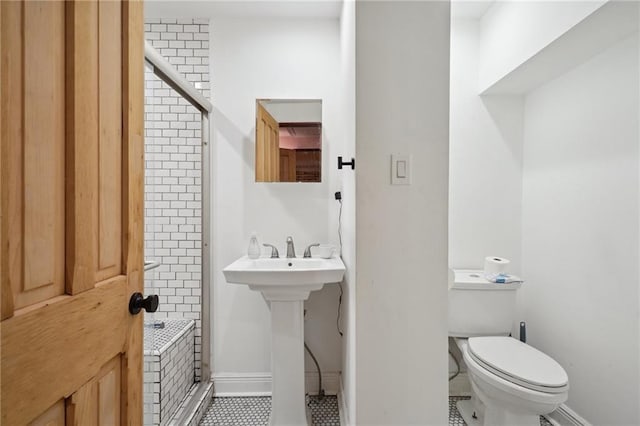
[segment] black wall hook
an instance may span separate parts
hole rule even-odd
[[[338,169],[342,170],[343,166],[351,166],[351,169],[354,170],[355,168],[355,159],[353,158],[352,157],[350,162],[344,162],[342,156],[338,156]]]

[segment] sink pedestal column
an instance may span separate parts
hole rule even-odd
[[[269,426],[297,426],[310,425],[307,416],[305,396],[304,355],[304,300],[290,300],[284,301],[270,300],[271,322],[271,334],[272,398],[272,405]]]
[[[317,258],[265,258],[253,259],[243,256],[222,270],[228,283],[247,284],[251,290],[260,291],[265,301],[269,304],[271,320],[272,405],[269,426],[311,426],[311,418],[305,404],[304,346],[304,301],[309,298],[310,292],[322,289],[325,283],[341,282],[346,268],[340,258],[321,259]]]

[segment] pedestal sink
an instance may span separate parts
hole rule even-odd
[[[307,413],[305,401],[304,366],[304,301],[308,298],[311,291],[320,290],[325,283],[341,282],[346,268],[340,258],[321,259],[317,258],[298,258],[286,259],[268,258],[250,259],[244,256],[222,270],[228,283],[247,284],[251,290],[260,291],[270,305],[271,316],[272,372],[272,406],[269,424],[273,426],[292,426],[311,425],[311,421]]]

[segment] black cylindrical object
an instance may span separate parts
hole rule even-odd
[[[519,331],[520,340],[521,342],[526,343],[526,323],[523,321],[521,321],[520,324],[520,333]]]

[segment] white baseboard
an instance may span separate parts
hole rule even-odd
[[[350,426],[351,424],[348,417],[349,413],[348,408],[346,402],[344,388],[342,380],[342,376],[340,374],[339,387],[339,391],[337,397],[340,422],[340,426]]]
[[[548,420],[554,424],[554,426],[592,426],[591,424],[574,411],[564,404],[563,403],[560,407],[553,412],[545,416]]]
[[[271,374],[267,373],[240,373],[238,374],[214,374],[213,379],[215,392],[215,396],[222,397],[251,396],[271,396]],[[322,375],[323,388],[326,395],[338,395],[340,388],[340,372],[323,372]],[[318,377],[316,372],[305,372],[305,391],[312,396],[318,394]]]
[[[271,396],[271,374],[263,374],[255,373],[253,374],[214,374],[212,379],[214,383],[214,395],[222,397],[247,396]]]

